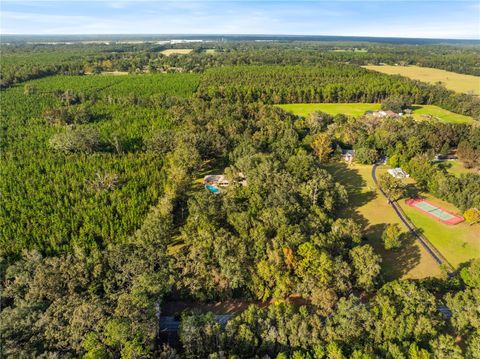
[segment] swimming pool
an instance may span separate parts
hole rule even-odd
[[[217,194],[218,193],[220,192],[220,189],[215,186],[207,184],[208,185],[205,185],[206,188],[213,193]]]

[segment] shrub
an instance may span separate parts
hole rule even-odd
[[[55,134],[49,141],[49,146],[54,150],[59,152],[68,153],[79,152],[90,153],[98,149],[100,142],[98,131],[92,128],[69,128],[64,132]]]

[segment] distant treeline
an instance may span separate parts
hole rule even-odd
[[[457,94],[440,86],[428,85],[422,82],[406,79],[399,76],[392,76],[375,73],[356,66],[326,63],[321,66],[241,66],[216,68],[208,70],[204,76],[197,92],[202,99],[223,98],[230,101],[251,102],[260,102],[273,104],[286,103],[308,103],[321,102],[332,103],[355,102],[379,102],[391,95],[403,96],[411,103],[422,104],[434,104],[458,113],[480,118],[480,102],[477,97],[464,94]]]
[[[79,74],[109,71],[148,72],[202,72],[207,68],[229,65],[252,65],[271,64],[294,65],[320,65],[328,61],[360,65],[385,63],[390,64],[416,65],[437,68],[455,72],[480,76],[480,48],[473,45],[456,46],[452,45],[426,45],[422,46],[412,45],[360,42],[303,42],[299,41],[273,42],[233,41],[235,42],[206,42],[171,45],[162,45],[149,43],[127,44],[94,43],[86,44],[30,44],[16,43],[9,45],[2,44],[2,52],[0,78],[0,88],[8,87],[16,83],[36,78],[57,74]],[[183,47],[193,48],[194,52],[186,56],[179,55],[165,56],[160,53],[164,48]],[[216,53],[205,53],[206,48],[215,49]]]

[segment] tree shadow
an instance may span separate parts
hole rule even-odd
[[[363,178],[359,173],[358,169],[351,167],[344,162],[335,162],[335,163],[327,165],[326,168],[338,182],[345,186],[347,190],[358,191],[362,187],[366,186],[366,182]]]
[[[453,164],[451,162],[445,161],[440,161],[436,162],[438,168],[439,168],[443,170],[447,171],[453,167]]]
[[[392,280],[401,278],[421,263],[421,252],[415,238],[412,233],[406,232],[402,234],[402,244],[401,248],[394,250],[385,250],[381,238],[383,232],[387,226],[386,224],[377,224],[368,228],[368,234],[370,238],[377,238],[380,240],[371,241],[370,243],[374,248],[377,253],[381,255],[383,260],[382,271],[385,280]]]
[[[354,168],[343,162],[338,162],[327,166],[327,169],[334,179],[345,187],[348,193],[348,199],[349,201],[347,205],[339,211],[338,215],[341,217],[351,218],[361,226],[364,231],[370,223],[363,215],[358,212],[358,209],[376,198],[377,194],[375,190],[367,191],[363,191],[367,184],[365,180],[360,173],[358,169]]]
[[[405,187],[405,191],[407,198],[417,198],[421,197],[420,194],[423,191],[414,184],[407,184]]]

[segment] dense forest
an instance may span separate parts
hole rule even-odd
[[[458,113],[480,118],[480,101],[478,97],[464,94],[457,94],[442,87],[427,85],[418,81],[409,80],[399,76],[392,76],[375,73],[352,65],[325,63],[321,66],[241,66],[216,68],[208,70],[203,78],[198,91],[199,96],[207,100],[215,97],[224,98],[230,101],[274,103],[312,103],[316,102],[335,103],[358,102],[380,102],[390,96],[402,97],[411,104],[435,104]]]
[[[32,45],[9,48],[2,67],[0,163],[0,277],[2,283],[0,321],[1,355],[10,358],[316,358],[480,358],[480,260],[465,263],[450,275],[420,280],[386,280],[380,256],[366,240],[360,224],[338,215],[348,203],[348,190],[325,169],[328,162],[337,160],[339,148],[354,148],[363,163],[374,163],[385,155],[392,164],[407,168],[420,185],[464,210],[480,207],[479,175],[452,176],[431,162],[434,156],[458,147],[458,156],[468,167],[480,167],[480,128],[476,125],[444,124],[433,120],[353,118],[316,113],[305,118],[284,111],[271,104],[302,102],[405,102],[436,105],[479,118],[478,98],[453,93],[442,88],[368,71],[345,61],[345,53],[329,52],[326,44],[303,44],[303,63],[289,44],[215,44],[219,54],[204,54],[202,45],[195,45],[194,55],[165,57],[144,45],[75,45],[71,50],[59,45],[58,55]],[[177,314],[182,319],[176,340],[167,340],[158,333],[164,302],[184,300],[199,303],[236,300],[249,305],[223,325],[212,315],[189,310]],[[369,45],[369,52],[387,53],[377,61],[411,56],[441,66],[441,50],[453,55],[448,46],[433,47],[436,55],[427,56],[428,50],[405,45],[386,52],[387,45]],[[204,175],[223,174],[230,184],[215,195],[202,184]],[[479,49],[464,47],[457,58],[467,67],[463,72],[474,73],[475,63],[461,60]],[[131,71],[131,75],[82,75],[106,70]],[[248,66],[231,63],[243,51]],[[285,64],[270,64],[280,52]],[[38,51],[41,55],[21,60],[27,53]],[[438,309],[448,307],[448,315]]]
[[[105,71],[154,72],[201,72],[211,67],[239,65],[320,65],[326,62],[341,63],[349,63],[358,65],[377,64],[390,64],[415,65],[442,69],[455,72],[480,76],[480,51],[477,46],[465,45],[429,45],[385,44],[366,42],[322,42],[318,41],[304,42],[244,42],[240,41],[197,43],[191,43],[187,46],[193,48],[194,52],[188,56],[166,56],[160,51],[170,48],[180,48],[186,45],[160,45],[154,42],[128,44],[98,41],[93,43],[84,44],[80,42],[65,44],[33,44],[21,42],[15,42],[8,44],[0,44],[2,51],[0,62],[0,88],[8,87],[12,84],[31,79],[58,74],[80,74]],[[215,49],[214,53],[205,52],[206,48]]]

